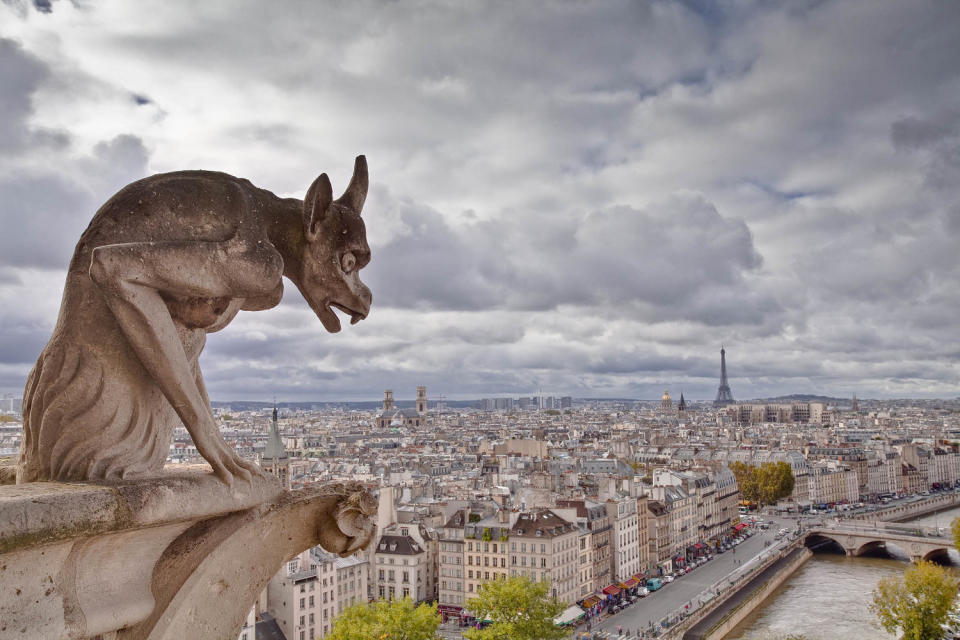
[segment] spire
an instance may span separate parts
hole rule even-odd
[[[727,376],[725,358],[725,350],[722,344],[721,349],[721,379],[716,398],[714,402],[714,407],[720,407],[736,403],[733,397],[728,383]]]
[[[278,414],[277,407],[274,406],[270,430],[263,454],[263,459],[287,459],[288,456],[279,434],[278,425]]]

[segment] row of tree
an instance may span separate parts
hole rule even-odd
[[[744,500],[754,502],[761,506],[774,503],[781,499],[790,495],[794,489],[795,481],[790,464],[782,462],[766,462],[758,466],[741,462],[733,462],[729,466],[737,480],[739,489]]]
[[[493,623],[483,629],[471,629],[464,632],[462,637],[472,640],[558,640],[569,637],[570,632],[555,625],[553,621],[567,608],[561,601],[548,596],[549,583],[535,582],[524,575],[486,583],[478,595],[467,602],[467,609],[480,620],[489,620]],[[408,598],[390,601],[380,600],[370,604],[358,604],[348,608],[338,617],[328,638],[335,640],[428,640],[435,638],[440,622],[436,605],[421,604],[417,606]]]

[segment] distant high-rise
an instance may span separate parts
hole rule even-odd
[[[721,351],[721,379],[716,398],[714,402],[714,407],[720,407],[730,405],[735,403],[728,383],[725,359],[725,350],[722,346]]]
[[[858,402],[857,400],[855,392],[852,397],[851,406],[851,411],[854,412],[858,412],[859,410]]]

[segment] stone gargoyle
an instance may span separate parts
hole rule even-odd
[[[281,302],[284,275],[295,284],[329,333],[341,329],[334,307],[350,316],[353,324],[367,316],[373,298],[358,273],[371,260],[361,213],[368,187],[367,160],[359,155],[348,188],[336,201],[326,173],[312,183],[304,200],[279,197],[244,180],[218,172],[186,171],[155,175],[127,185],[100,208],[81,237],[70,263],[59,316],[52,336],[29,375],[23,401],[24,434],[17,470],[17,482],[133,479],[160,475],[171,444],[174,428],[182,422],[215,474],[227,485],[260,473],[259,466],[238,456],[218,430],[197,361],[209,333],[221,330],[242,310],[265,310]]]

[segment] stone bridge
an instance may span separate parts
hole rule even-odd
[[[812,550],[831,544],[842,548],[847,555],[858,556],[878,550],[887,550],[888,545],[899,548],[914,562],[921,560],[948,562],[948,553],[953,547],[953,541],[949,534],[950,529],[914,526],[877,521],[872,523],[860,522],[852,522],[833,525],[816,525],[803,532],[804,544]]]

